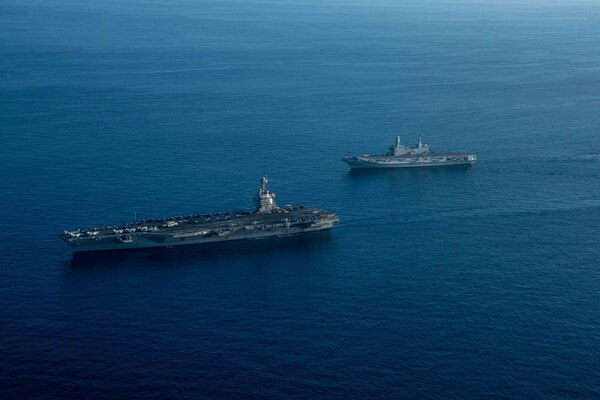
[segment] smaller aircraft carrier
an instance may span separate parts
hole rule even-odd
[[[476,155],[471,153],[463,152],[447,152],[439,153],[431,152],[428,145],[423,143],[420,137],[416,147],[410,147],[402,145],[398,136],[394,145],[390,147],[390,151],[384,155],[371,155],[349,156],[342,158],[352,169],[361,168],[396,168],[427,167],[457,165],[468,165],[473,164],[476,160]]]
[[[96,251],[158,247],[166,247],[238,240],[262,239],[273,237],[283,237],[331,229],[339,220],[335,214],[320,209],[301,206],[290,206],[279,207],[275,202],[275,194],[267,189],[268,179],[264,176],[255,199],[257,205],[255,211],[228,212],[205,214],[197,214],[160,219],[144,219],[120,226],[83,229],[72,231],[65,231],[58,236],[73,248],[73,252]]]

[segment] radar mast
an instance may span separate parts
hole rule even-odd
[[[276,197],[274,193],[270,192],[267,188],[267,184],[271,181],[268,177],[264,176],[261,180],[259,190],[255,198],[257,205],[256,211],[260,213],[268,213],[278,209],[279,208],[273,199]]]

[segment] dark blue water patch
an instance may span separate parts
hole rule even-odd
[[[0,7],[0,166],[4,172],[0,192],[0,283],[0,387],[4,398],[430,398],[434,399],[597,398],[600,365],[598,244],[600,224],[598,106],[598,6],[583,1],[566,4],[465,2],[451,5],[442,1],[364,4],[331,2],[157,2],[141,6],[135,2],[8,2]],[[55,235],[65,229],[126,222],[134,219],[251,208],[259,177],[268,173],[280,204],[307,204],[336,212],[343,222],[329,234],[244,243],[76,256]],[[423,137],[435,151],[473,151],[479,160],[473,167],[353,172],[340,159],[345,155],[385,152],[398,133],[406,144]]]

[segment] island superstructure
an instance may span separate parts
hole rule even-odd
[[[454,165],[468,165],[473,164],[476,160],[476,154],[465,152],[443,152],[441,153],[431,152],[428,145],[422,142],[421,137],[415,147],[403,146],[398,135],[394,145],[389,148],[390,151],[384,155],[371,155],[349,156],[341,158],[353,169],[362,168],[399,168],[422,167],[447,166]]]
[[[275,201],[275,194],[268,190],[267,185],[269,181],[267,177],[263,177],[258,192],[255,197],[256,207],[254,211],[222,212],[206,214],[197,214],[159,219],[144,219],[120,226],[83,229],[72,231],[65,231],[58,236],[72,247],[73,252],[79,252],[178,246],[226,241],[260,239],[276,237],[283,237],[332,229],[334,225],[339,223],[339,218],[333,213],[321,209],[302,206],[278,206]]]

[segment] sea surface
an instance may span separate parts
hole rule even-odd
[[[105,0],[2,0],[0,8],[0,399],[600,399],[600,3],[594,1],[290,0]],[[115,224],[140,218],[251,208],[261,175],[268,174],[280,204],[304,204],[335,211],[343,222],[330,233],[289,239],[76,258],[55,235],[65,229]],[[435,151],[474,151],[480,160],[473,167],[350,173],[341,156],[385,152],[397,134],[409,145],[421,136]]]

